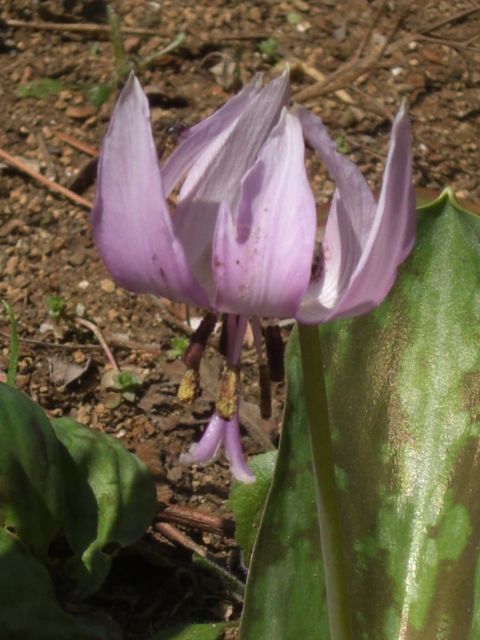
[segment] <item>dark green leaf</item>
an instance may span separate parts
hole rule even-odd
[[[249,564],[251,552],[258,530],[267,494],[271,483],[276,457],[276,452],[272,451],[249,458],[249,465],[255,476],[255,482],[251,483],[236,482],[232,488],[229,499],[228,505],[235,517],[235,536],[244,554],[243,560],[245,564]]]
[[[66,515],[61,470],[61,447],[47,418],[40,408],[23,393],[8,385],[0,382],[0,524],[14,530],[21,539],[33,547],[36,553],[45,556],[49,545],[60,529]]]
[[[3,640],[112,640],[114,636],[106,634],[98,623],[91,627],[84,622],[64,612],[56,600],[54,588],[47,570],[31,553],[26,545],[15,536],[1,527],[0,530],[0,633]]]
[[[151,522],[156,511],[156,496],[154,482],[143,464],[114,439],[98,431],[86,427],[68,418],[52,420],[57,436],[64,446],[63,469],[68,511],[65,528],[65,533],[75,554],[68,567],[77,584],[75,592],[79,596],[85,596],[95,591],[104,580],[109,571],[112,555],[120,548],[138,540]]]
[[[217,640],[222,632],[228,626],[224,623],[206,623],[204,624],[194,624],[180,625],[170,629],[163,630],[153,636],[150,640]]]

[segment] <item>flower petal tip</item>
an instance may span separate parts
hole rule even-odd
[[[242,467],[241,469],[237,469],[232,466],[231,469],[232,474],[236,480],[245,484],[251,484],[255,482],[256,478],[254,474],[246,467]]]
[[[180,464],[184,466],[189,466],[193,464],[196,464],[197,462],[194,457],[194,453],[195,445],[191,445],[188,452],[180,454],[179,459],[178,459]]]

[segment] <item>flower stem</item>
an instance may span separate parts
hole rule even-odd
[[[338,505],[331,437],[320,340],[318,326],[299,325],[299,334],[307,412],[311,446],[318,515],[322,549],[331,640],[351,640],[353,636],[346,575],[343,552],[342,537]]]

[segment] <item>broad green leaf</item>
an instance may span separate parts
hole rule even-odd
[[[12,529],[41,556],[46,556],[49,544],[61,528],[66,513],[61,472],[61,447],[47,418],[39,406],[23,393],[8,385],[0,383],[0,525]]]
[[[95,591],[101,584],[109,572],[112,556],[120,548],[138,540],[151,522],[156,511],[156,496],[154,483],[146,467],[116,440],[98,431],[93,430],[67,418],[52,420],[57,436],[64,446],[63,467],[68,514],[65,526],[65,533],[75,555],[69,562],[68,570],[77,583],[75,595],[84,597]]]
[[[6,640],[113,640],[114,636],[109,634],[98,624],[93,627],[62,610],[56,599],[54,587],[46,569],[31,553],[27,546],[14,535],[0,527],[0,635]]]
[[[154,635],[150,640],[217,640],[225,629],[229,625],[225,623],[205,623],[203,624],[190,624],[180,625],[170,629],[163,630]]]
[[[35,80],[20,85],[16,91],[17,97],[24,98],[33,97],[39,99],[43,99],[49,96],[58,94],[63,88],[62,84],[59,80],[47,78]]]
[[[312,479],[311,463],[302,382],[302,368],[297,346],[289,343],[286,361],[286,372],[288,384],[284,422],[272,486],[255,545],[247,582],[246,600],[240,634],[241,640],[262,640],[266,639],[285,640],[318,638],[328,640],[328,624],[325,605],[323,571],[320,560],[320,541]],[[312,630],[317,630],[319,635],[312,635]]]
[[[324,349],[330,376],[330,411],[336,430],[336,460],[343,477],[342,506],[358,638],[398,640],[478,639],[480,635],[478,570],[480,535],[480,504],[476,493],[480,480],[480,461],[476,454],[480,444],[480,218],[460,210],[448,191],[432,204],[419,210],[418,242],[391,296],[373,315],[324,328]]]
[[[236,482],[231,489],[228,505],[235,517],[235,536],[243,552],[243,562],[248,565],[252,549],[258,530],[267,494],[271,484],[276,457],[276,451],[272,451],[249,458],[249,465],[255,476],[255,481],[251,483]]]
[[[330,415],[332,423],[337,482],[354,621],[354,640],[478,640],[480,636],[480,505],[478,494],[480,475],[480,218],[461,210],[447,190],[437,201],[419,210],[417,244],[386,301],[373,313],[361,318],[336,322],[321,328]],[[299,551],[305,546],[306,534],[293,528],[300,510],[307,520],[314,507],[313,483],[307,481],[309,459],[298,456],[308,448],[297,342],[291,342],[288,358],[288,390],[287,407],[277,468],[253,556],[241,636],[242,640],[269,638],[284,640],[298,637],[327,640],[330,633],[311,617],[325,606],[319,586],[313,603],[299,601],[296,590],[322,577],[321,556],[319,542],[306,559]],[[302,626],[300,632],[294,633],[296,623]]]

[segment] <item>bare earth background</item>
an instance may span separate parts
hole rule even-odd
[[[2,0],[0,12],[0,295],[14,307],[21,338],[18,384],[52,415],[67,415],[115,436],[147,463],[157,482],[158,500],[169,507],[132,555],[120,557],[106,586],[87,607],[106,607],[122,628],[126,638],[142,640],[159,627],[183,620],[237,619],[241,605],[219,581],[188,566],[192,547],[244,578],[232,532],[231,515],[225,505],[230,483],[228,468],[223,459],[205,469],[181,467],[177,458],[200,434],[212,410],[221,359],[213,339],[202,369],[203,395],[192,407],[183,407],[175,397],[184,370],[175,339],[189,333],[183,306],[127,293],[113,284],[92,246],[88,206],[94,195],[92,160],[105,132],[116,92],[98,109],[88,100],[91,87],[110,82],[114,76],[114,59],[108,37],[105,3],[100,0]],[[480,195],[480,4],[467,1],[406,2],[353,0],[236,2],[163,0],[148,2],[131,0],[111,3],[122,20],[127,57],[145,61],[184,32],[182,44],[138,73],[151,102],[153,124],[160,148],[167,154],[182,126],[193,124],[217,108],[258,71],[270,79],[288,62],[291,68],[294,99],[320,114],[342,151],[358,163],[375,189],[379,189],[391,121],[403,97],[409,101],[414,133],[415,183],[436,193],[449,184],[460,198],[476,200]],[[276,385],[273,420],[260,421],[254,351],[246,344],[243,374],[245,394],[242,417],[245,450],[251,455],[276,445],[282,406],[283,385]],[[143,381],[134,401],[123,401],[100,382],[108,361],[91,329],[75,316],[98,325],[120,368],[134,369]],[[309,166],[319,207],[327,202],[334,187],[317,160],[309,156]],[[0,380],[5,378],[9,326],[6,317],[0,318]],[[53,324],[46,300],[53,294],[65,301],[65,318]],[[29,95],[24,85],[47,78],[55,92],[40,98]],[[84,202],[54,193],[55,183],[77,193]],[[189,506],[192,526],[185,527],[187,517],[177,506]],[[26,172],[27,168],[51,180],[44,184]]]

